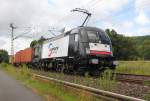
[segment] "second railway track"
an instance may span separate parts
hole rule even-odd
[[[146,75],[140,75],[134,74],[120,73],[115,73],[115,76],[117,77],[115,77],[117,81],[125,82],[138,84],[150,86],[150,76]]]

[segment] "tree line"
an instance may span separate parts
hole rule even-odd
[[[9,56],[7,51],[2,49],[0,51],[0,63],[3,62],[4,62],[8,63],[9,61]]]
[[[131,37],[127,37],[117,33],[115,30],[105,29],[107,30],[105,30],[108,35],[110,36],[112,43],[114,56],[115,56],[117,60],[150,60],[150,36],[145,36]]]

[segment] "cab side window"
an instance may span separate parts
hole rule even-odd
[[[78,40],[78,34],[75,34],[75,42],[79,41]]]
[[[71,32],[72,35],[74,35],[74,39],[76,43],[78,40],[78,35],[79,37],[78,33],[79,35],[79,30],[77,29],[73,29]]]

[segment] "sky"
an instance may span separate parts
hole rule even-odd
[[[90,13],[91,11],[92,15],[88,23],[87,22],[87,26],[94,26],[105,30],[107,28],[111,29],[115,29],[118,33],[127,36],[137,36],[150,35],[150,1],[148,0],[0,0],[0,49],[4,49],[8,51],[10,55],[10,46],[11,30],[9,26],[10,23],[13,23],[16,28],[15,30],[14,28],[14,37],[26,33],[25,35],[14,40],[14,48],[15,52],[25,48],[29,47],[29,45],[32,40],[40,38],[42,36],[47,37],[51,37],[53,36],[49,30],[57,29],[58,30],[65,28],[66,31],[81,25],[86,16],[86,15],[81,13],[75,12],[71,12],[72,9],[76,8],[80,8],[87,9]],[[56,32],[55,31],[56,35],[60,33]]]

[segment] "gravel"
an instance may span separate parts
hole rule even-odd
[[[34,71],[32,72],[47,76],[58,79],[63,80],[70,82],[84,85],[92,87],[99,89],[101,89],[113,92],[120,94],[134,97],[147,100],[150,101],[150,86],[141,85],[137,84],[122,82],[118,82],[114,80],[112,80],[106,77],[104,78],[95,78],[79,76],[70,75],[66,75],[58,73],[45,72],[41,71]]]
[[[148,94],[150,91],[150,87],[146,86],[144,86],[137,84],[132,84],[123,82],[122,84],[122,82],[118,82],[117,84],[117,88],[115,92],[114,90],[114,92],[125,95],[134,97],[142,99],[150,100],[149,96],[148,98]]]

